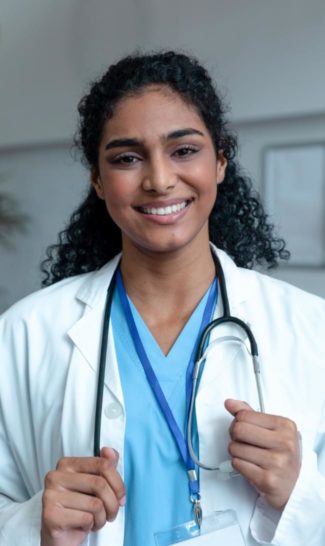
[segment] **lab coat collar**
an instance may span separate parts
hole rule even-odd
[[[227,295],[228,295],[230,310],[231,314],[235,314],[235,312],[241,304],[249,298],[252,290],[251,283],[251,277],[248,271],[241,268],[237,267],[233,260],[223,251],[217,248],[215,245],[211,244],[212,251],[217,254],[223,270],[225,279]]]
[[[80,301],[93,308],[101,304],[106,297],[106,293],[114,272],[121,258],[121,253],[120,253],[98,270],[86,276],[85,282],[81,286],[76,294],[76,298]]]
[[[97,271],[86,277],[85,281],[81,286],[75,297],[87,305],[93,308],[105,299],[107,289],[116,268],[121,258],[121,254],[119,254]],[[211,243],[211,248],[213,252],[217,254],[224,272],[226,282],[226,286],[231,310],[236,309],[239,304],[246,300],[251,290],[250,279],[249,275],[243,283],[243,269],[237,267],[232,259],[224,252]]]

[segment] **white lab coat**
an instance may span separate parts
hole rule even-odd
[[[29,296],[9,309],[0,320],[0,363],[1,369],[0,392],[0,546],[37,546],[39,542],[42,488],[44,476],[62,456],[92,456],[98,361],[106,290],[117,262],[116,258],[98,271],[67,279]],[[200,471],[203,511],[235,509],[248,546],[267,543],[279,546],[325,546],[325,302],[293,287],[255,272],[238,268],[223,252],[217,251],[224,270],[232,314],[249,323],[258,343],[262,370],[262,386],[267,412],[289,417],[297,423],[302,439],[302,467],[297,483],[282,514],[270,508],[242,476],[221,482],[212,471]],[[228,428],[232,419],[224,408],[224,400],[229,397],[244,400],[257,409],[258,403],[251,359],[243,345],[230,341],[214,346],[208,358],[197,396],[196,407],[200,444],[200,455],[203,461],[218,462],[227,459]],[[114,346],[113,334],[110,328],[103,406],[101,444],[114,447],[120,454],[118,469],[123,476],[123,456],[125,421],[124,404]],[[108,524],[98,533],[90,535],[85,543],[101,546],[123,546],[124,509],[120,509],[116,521]],[[217,335],[245,335],[228,326],[220,329]],[[222,311],[220,299],[215,314]]]

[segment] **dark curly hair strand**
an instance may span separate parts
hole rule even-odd
[[[113,116],[116,105],[123,98],[139,93],[148,85],[164,85],[176,92],[188,103],[194,106],[209,131],[217,154],[221,149],[228,162],[225,178],[218,191],[218,196],[209,219],[210,240],[230,255],[239,266],[251,268],[258,264],[273,267],[277,265],[279,259],[287,259],[289,255],[283,240],[274,236],[273,227],[269,222],[257,195],[253,190],[250,179],[242,175],[236,161],[237,147],[236,137],[229,131],[224,108],[207,71],[193,58],[178,52],[168,51],[151,54],[137,54],[125,57],[116,64],[111,66],[101,79],[92,84],[89,93],[82,98],[78,108],[80,120],[76,142],[82,153],[83,160],[92,172],[98,172],[98,151],[105,122]],[[86,198],[72,215],[67,228],[59,234],[59,242],[47,249],[47,259],[42,262],[41,269],[44,274],[43,287],[70,276],[98,269],[121,250],[121,232],[109,215],[104,202],[97,197],[95,190],[91,188]]]

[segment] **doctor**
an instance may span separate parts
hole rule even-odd
[[[217,269],[212,255],[217,254],[225,279],[232,314],[249,324],[259,347],[265,413],[260,410],[246,334],[232,325],[224,325],[210,333],[210,347],[196,394],[193,444],[202,461],[214,466],[230,458],[237,476],[225,480],[220,472],[195,469],[195,501],[200,504],[204,518],[216,511],[234,510],[244,545],[271,544],[279,546],[322,546],[325,542],[325,425],[324,402],[325,353],[324,336],[325,306],[322,300],[250,270],[255,263],[273,265],[286,254],[283,242],[274,237],[262,209],[235,162],[236,142],[227,129],[221,104],[208,74],[194,59],[172,52],[124,58],[109,69],[80,102],[80,145],[90,169],[92,188],[43,264],[47,287],[13,306],[1,319],[0,446],[0,546],[19,544],[30,546],[78,546],[84,543],[111,546],[155,546],[160,531],[170,531],[196,518],[189,492],[189,473],[179,447],[186,435],[188,400],[188,371],[202,326],[224,312]],[[98,455],[94,456],[94,431],[100,349],[102,343],[106,293],[114,274],[116,282],[110,311]],[[169,418],[145,372],[144,359],[148,361],[181,436],[172,433]]]

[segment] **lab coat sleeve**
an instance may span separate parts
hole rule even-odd
[[[42,493],[42,483],[38,476],[37,465],[30,415],[28,396],[23,394],[22,386],[26,372],[26,362],[28,353],[26,329],[22,321],[12,319],[11,313],[0,319],[0,456],[0,546],[11,546],[15,545],[36,546],[40,545],[40,528]]]
[[[7,436],[4,430],[3,419],[1,419],[0,426],[0,535],[0,546],[11,546],[15,544],[22,544],[25,546],[38,546],[40,542],[40,527],[42,491],[41,491],[29,498],[25,483],[17,466],[10,448],[10,444]],[[3,417],[3,412],[1,407],[1,417]]]
[[[24,502],[18,503],[10,500],[1,495],[0,500],[0,546],[13,546],[13,544],[20,544],[26,546],[36,546],[40,545],[41,506],[42,490],[30,499]]]
[[[272,509],[262,497],[258,499],[251,523],[251,532],[255,540],[261,544],[271,544],[275,546],[323,546],[325,542],[325,403],[324,405],[314,450],[310,450],[310,445],[305,445],[302,439],[302,463],[299,476],[288,502],[282,513]]]

